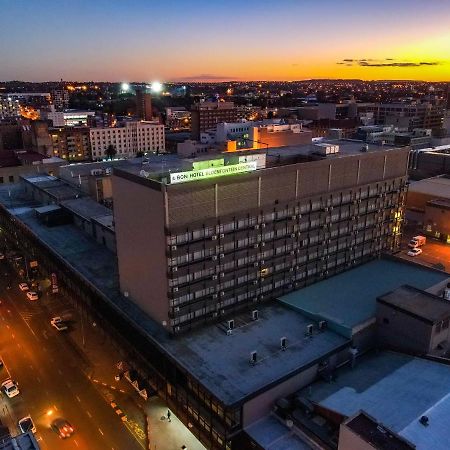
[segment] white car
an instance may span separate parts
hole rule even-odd
[[[31,417],[32,416],[28,416],[24,417],[18,421],[18,425],[22,433],[26,433],[30,431],[31,431],[36,434],[36,427]]]
[[[27,298],[31,301],[35,301],[39,299],[39,298],[38,294],[34,291],[30,291],[28,292],[27,293]]]
[[[16,382],[10,379],[9,379],[5,381],[4,381],[1,386],[3,392],[10,398],[12,398],[18,395],[19,395],[20,391],[19,392],[18,386]]]
[[[420,255],[422,253],[422,249],[418,248],[413,248],[407,252],[407,255],[410,256],[414,257]]]
[[[64,322],[61,317],[57,316],[55,317],[53,317],[50,322],[52,326],[58,330],[59,331],[63,331],[68,329],[67,325]]]
[[[22,291],[28,291],[29,289],[29,287],[27,283],[20,283],[19,285],[19,289]]]

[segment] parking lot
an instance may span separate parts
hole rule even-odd
[[[413,236],[423,235],[422,229],[410,226],[409,227],[405,227],[403,237],[401,244],[401,251],[396,255],[399,257],[406,260],[412,260],[415,262],[431,267],[440,269],[450,273],[450,245],[436,239],[427,236],[427,241],[425,245],[421,247],[422,251],[420,255],[413,257],[407,255],[409,242]]]

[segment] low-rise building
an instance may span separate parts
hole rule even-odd
[[[114,157],[132,157],[139,153],[156,152],[165,152],[165,143],[164,126],[156,122],[143,122],[131,121],[125,122],[122,126],[103,128],[94,128],[90,130],[90,139],[93,159],[102,159],[109,156],[107,150],[109,146],[113,147],[115,151]]]
[[[88,126],[88,117],[92,117],[96,115],[94,111],[87,111],[70,109],[62,110],[57,110],[54,105],[51,105],[47,108],[41,109],[40,113],[41,119],[53,122],[52,123],[53,127],[76,126]]]

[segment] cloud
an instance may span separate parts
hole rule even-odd
[[[419,62],[401,61],[395,60],[392,58],[387,58],[379,60],[373,59],[368,59],[365,58],[361,59],[344,59],[336,63],[342,65],[351,66],[374,67],[413,67],[432,66],[436,66],[442,63],[435,61],[425,61]]]
[[[178,77],[178,78],[173,80],[173,81],[178,82],[182,82],[209,81],[232,81],[240,79],[238,77],[221,75],[207,74],[196,74],[198,75],[193,75],[182,77]]]

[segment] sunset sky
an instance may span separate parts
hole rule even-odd
[[[157,78],[164,81],[223,80],[297,80],[315,78],[407,79],[438,81],[450,81],[450,0],[240,0],[120,0],[0,0],[0,80],[20,79],[30,81],[59,80],[150,81]]]

